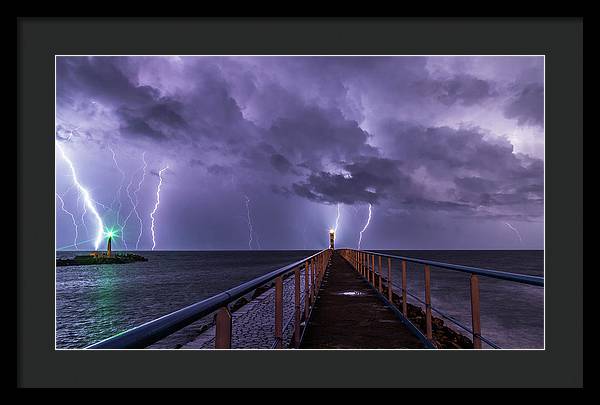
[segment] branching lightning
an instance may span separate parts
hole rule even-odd
[[[123,236],[122,240],[126,250],[127,249],[128,249],[125,236],[125,229],[128,221],[131,216],[131,215],[135,209],[135,205],[132,197],[130,191],[131,185],[133,184],[133,180],[135,173],[131,177],[130,181],[127,187],[126,188],[126,192],[132,207],[128,214],[125,218],[121,227],[121,232]]]
[[[110,207],[97,201],[93,199],[91,199],[92,202],[97,205],[101,206],[103,209],[108,210],[113,210]]]
[[[115,153],[113,149],[109,148],[112,154],[112,158],[116,168],[120,172],[121,176],[121,181],[116,195],[111,205],[111,209],[113,207],[116,201],[118,204],[118,208],[116,211],[116,223],[120,226],[119,220],[121,207],[122,207],[121,198],[122,189],[126,178],[125,173],[120,167],[117,162]]]
[[[153,210],[150,214],[151,222],[151,228],[152,240],[153,244],[152,246],[152,250],[154,250],[156,244],[155,237],[155,233],[154,222],[155,220],[154,215],[156,212],[160,203],[160,191],[163,179],[162,174],[164,171],[168,169],[168,165],[158,172],[159,180],[156,193],[156,202]]]
[[[66,210],[63,198],[57,193],[55,193],[61,203],[61,207],[62,211],[69,215],[71,218],[73,222],[75,233],[73,246],[78,250],[77,242],[78,236],[78,226],[74,216],[70,211]]]
[[[360,249],[362,238],[363,233],[368,227],[369,226],[372,215],[372,206],[373,205],[369,204],[369,213],[367,222],[364,227],[360,232],[358,244],[358,248],[360,251]]]
[[[80,219],[83,226],[85,228],[86,234],[89,238],[89,231],[87,227],[87,225],[85,221],[85,216],[87,212],[86,206],[84,202],[82,205],[82,211]],[[76,203],[76,207],[79,208],[79,204],[81,199],[81,193],[78,193],[77,201]],[[63,195],[63,196],[67,193],[64,193]]]
[[[511,229],[511,230],[515,232],[521,243],[523,242],[523,240],[521,236],[519,231],[513,226],[510,224],[506,222],[505,221],[505,225]]]
[[[341,213],[340,212],[340,205],[338,202],[337,207],[337,214],[335,226],[334,231],[334,239],[337,239],[337,235],[339,223]]]
[[[137,213],[138,197],[137,193],[140,191],[143,182],[146,176],[147,163],[145,159],[145,152],[143,152],[142,157],[143,163],[142,172],[142,176],[140,180],[134,193],[135,207],[135,212],[137,217],[139,221],[140,227],[137,241],[136,242],[136,250],[138,249],[139,243],[142,235],[143,229],[143,221],[138,212]]]
[[[132,208],[127,216],[124,221],[122,227],[123,239],[126,249],[127,247],[124,236],[124,231],[128,221],[133,212],[136,216],[140,225],[140,228],[136,244],[136,251],[138,248],[142,233],[143,229],[143,223],[142,219],[137,210],[137,207],[139,203],[137,194],[141,188],[141,186],[145,178],[146,174],[146,170],[147,164],[145,160],[145,152],[142,154],[143,166],[137,170],[132,176],[130,182],[127,187],[126,192],[130,201]],[[134,178],[138,171],[142,171],[142,175],[137,185],[136,189],[132,192],[129,191],[133,183]]]
[[[76,186],[78,190],[82,195],[84,199],[85,206],[91,211],[97,222],[97,235],[94,244],[95,249],[97,250],[101,242],[103,237],[104,225],[102,220],[88,191],[85,187],[79,183],[76,172],[75,168],[72,162],[65,153],[65,152],[58,142],[56,145],[61,153],[63,159],[69,166],[71,171],[73,182]]]

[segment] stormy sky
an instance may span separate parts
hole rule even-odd
[[[190,249],[318,249],[326,247],[328,229],[334,227],[340,210],[336,245],[356,248],[372,206],[372,219],[362,236],[361,249],[542,249],[543,245],[544,57],[172,57],[56,57],[56,246],[62,249],[93,249],[98,223],[60,150],[72,161],[79,184],[85,188],[105,227],[118,229],[117,248],[169,250]],[[161,178],[160,202],[157,206],[157,188]]]

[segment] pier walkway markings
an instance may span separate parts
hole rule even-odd
[[[325,273],[315,306],[307,327],[302,343],[301,348],[337,349],[400,348],[424,348],[423,344],[419,340],[378,297],[376,292],[352,267],[337,251],[332,256],[331,261]]]

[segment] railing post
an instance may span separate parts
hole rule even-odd
[[[362,253],[362,259],[363,277],[364,277],[368,279],[367,267],[366,265],[367,257],[366,253]]]
[[[375,280],[375,255],[371,255],[372,275],[371,273],[372,281],[373,288],[374,287],[376,287]]]
[[[479,287],[478,278],[476,274],[471,274],[470,280],[471,298],[472,327],[473,333],[473,344],[475,349],[481,349],[482,346],[480,336],[481,336],[480,315],[480,306]]]
[[[315,265],[313,273],[315,289],[314,290],[314,298],[316,301],[317,290],[318,292],[319,276],[319,271],[320,267],[319,262],[320,264],[321,255],[320,255],[315,258]]]
[[[359,262],[360,272],[363,277],[365,276],[364,271],[364,264],[363,253],[361,252],[359,252]]]
[[[362,252],[360,252],[358,253],[359,257],[359,271],[362,276],[364,276],[363,265],[363,261],[362,263],[363,258],[362,256]]]
[[[321,280],[323,272],[325,258],[325,254],[324,254],[319,257],[319,263],[317,277],[318,283],[318,287],[320,287]]]
[[[310,293],[311,298],[310,300],[311,304],[313,303],[316,296],[315,285],[315,263],[316,261],[314,257],[311,261],[311,267],[310,265],[311,271],[311,295]]]
[[[402,301],[403,313],[406,318],[407,316],[407,276],[406,261],[402,259]]]
[[[432,339],[432,320],[431,307],[430,274],[430,269],[429,265],[425,265],[425,286],[426,320],[426,335],[428,339]]]
[[[294,339],[295,347],[298,348],[300,344],[300,284],[300,267],[296,267],[294,271],[295,295],[294,293],[295,305],[295,322]]]
[[[356,251],[358,252],[355,252],[356,256],[357,270],[359,274],[362,274],[362,269],[360,261],[361,255],[360,257],[360,252]]]
[[[376,278],[376,274],[375,259],[375,255],[373,255],[371,256],[372,268],[372,286],[376,289],[377,289]]]
[[[366,264],[366,255],[365,253],[361,253],[362,270],[362,274],[365,278],[367,277]]]
[[[309,263],[308,259],[305,263],[305,272],[304,277],[305,281],[304,302],[304,317],[305,321],[307,321],[309,312],[309,293],[310,289],[309,284]]]
[[[379,256],[379,266],[378,285],[378,289],[380,293],[383,291],[382,286],[382,258],[383,257]]]
[[[316,257],[315,262],[314,279],[315,277],[315,290],[314,295],[316,301],[316,297],[318,289],[319,282],[320,268],[320,264],[322,256],[323,255],[320,255]]]
[[[393,303],[393,295],[392,282],[391,263],[391,258],[388,258],[388,298],[389,302]]]
[[[223,306],[217,311],[215,323],[216,323],[215,342],[215,349],[231,349],[232,319],[231,314],[227,306]]]
[[[376,276],[377,276],[376,265],[375,259],[376,259],[375,255],[372,255],[372,284],[375,289],[377,289],[377,285]]]
[[[278,276],[275,281],[275,330],[276,348],[282,348],[283,340],[283,281],[283,276]]]

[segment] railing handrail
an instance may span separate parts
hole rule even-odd
[[[540,286],[544,286],[544,277],[515,273],[501,271],[481,268],[447,263],[434,261],[387,254],[370,251],[347,248],[339,250],[347,250],[371,254],[378,256],[401,260],[409,262],[433,266],[440,268],[484,276],[487,277],[511,281],[519,283]]]
[[[329,249],[325,249],[312,255],[263,275],[213,296],[130,329],[86,347],[86,349],[103,349],[118,348],[122,349],[143,348],[164,338],[192,323],[227,305],[278,277],[283,276]]]

